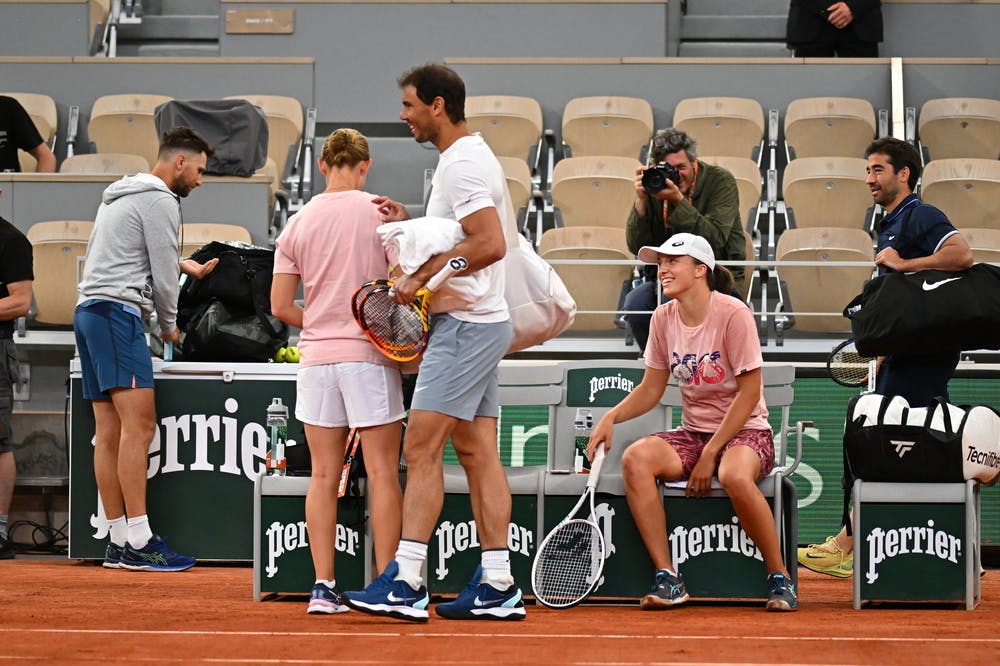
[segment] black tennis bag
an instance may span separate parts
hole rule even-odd
[[[977,263],[967,271],[953,272],[930,270],[911,273],[890,273],[878,276],[865,284],[862,292],[847,305],[843,314],[851,320],[852,334],[859,352],[867,356],[899,354],[914,355],[981,349],[1000,349],[1000,267]]]

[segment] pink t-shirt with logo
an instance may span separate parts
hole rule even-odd
[[[315,195],[299,212],[291,217],[276,241],[274,272],[298,275],[302,281],[304,292],[304,319],[299,344],[301,355],[300,367],[345,362],[370,362],[385,365],[398,365],[379,352],[362,333],[352,314],[351,297],[365,281],[388,278],[389,259],[375,230],[382,222],[370,193],[354,190]]]
[[[689,327],[682,322],[677,301],[673,300],[658,307],[652,315],[649,340],[644,354],[647,367],[668,371],[680,388],[683,399],[682,427],[695,432],[716,432],[737,393],[736,376],[763,366],[762,354],[752,313],[741,301],[728,295],[712,291],[709,314],[699,326]],[[768,413],[762,393],[761,398],[743,429],[771,429],[767,419]]]

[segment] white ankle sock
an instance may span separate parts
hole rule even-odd
[[[413,589],[419,589],[422,583],[421,569],[427,557],[428,545],[425,543],[406,540],[400,540],[395,557],[399,570],[396,580],[405,580]]]
[[[509,553],[508,549],[492,549],[481,551],[481,561],[483,572],[481,582],[485,582],[499,590],[506,590],[514,581],[511,572]]]
[[[127,523],[128,543],[134,549],[142,549],[148,544],[153,535],[149,523],[147,515],[143,515],[132,518],[127,518]]]
[[[128,537],[126,517],[123,515],[115,519],[109,521],[110,533],[110,539],[111,543],[119,547],[124,547]]]
[[[335,578],[330,580],[320,579],[316,579],[314,584],[322,584],[331,589],[335,588],[336,584]]]

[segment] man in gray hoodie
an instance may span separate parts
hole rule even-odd
[[[81,364],[83,397],[92,402],[95,419],[94,471],[103,507],[110,524],[110,542],[106,551],[104,567],[159,571],[179,571],[192,567],[196,559],[170,551],[163,539],[152,532],[146,511],[146,473],[148,448],[156,429],[151,356],[144,337],[143,318],[155,312],[164,343],[178,342],[180,333],[176,325],[179,271],[180,200],[201,184],[207,161],[214,151],[204,138],[188,127],[177,127],[163,133],[157,162],[150,173],[125,177],[106,188],[89,243],[73,322]]]

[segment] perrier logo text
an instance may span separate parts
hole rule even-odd
[[[934,520],[928,520],[926,527],[920,526],[904,527],[884,530],[879,527],[873,528],[866,538],[869,550],[868,565],[866,580],[870,585],[878,579],[877,566],[888,559],[907,554],[931,556],[957,564],[962,554],[962,540],[946,531],[934,529]]]
[[[589,402],[593,403],[596,399],[596,394],[601,391],[614,389],[623,391],[627,393],[631,393],[635,386],[635,382],[619,373],[615,375],[600,377],[592,377],[589,382]]]

